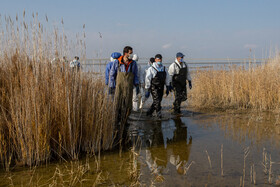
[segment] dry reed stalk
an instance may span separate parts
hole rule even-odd
[[[242,185],[244,187],[245,186],[245,182],[246,168],[246,159],[249,154],[250,150],[249,152],[249,147],[248,147],[244,149],[244,161],[243,159],[244,165],[243,170]]]
[[[136,152],[135,147],[136,146],[133,146],[130,152],[130,162],[129,166],[130,165],[128,173],[129,173],[131,183],[130,186],[139,186],[140,184],[140,179],[141,175],[140,170],[138,165],[138,161],[139,153]]]
[[[250,179],[252,184],[256,185],[256,175],[255,166],[253,163],[251,166],[250,175]]]
[[[191,161],[190,164],[187,165],[186,163],[184,170],[184,173],[186,176],[192,164],[196,164],[195,163],[194,161]]]
[[[211,159],[209,155],[207,150],[205,150],[205,151],[207,155],[208,160],[210,168],[211,170],[212,168]]]
[[[221,176],[223,177],[224,176],[223,167],[223,143],[221,146]]]
[[[208,108],[225,109],[229,108],[240,109],[246,109],[248,108],[260,110],[276,110],[280,108],[280,90],[278,89],[280,85],[280,67],[279,65],[280,59],[278,56],[261,65],[254,64],[250,68],[244,66],[240,67],[231,66],[227,69],[225,68],[220,70],[198,71],[195,73],[193,81],[195,86],[193,88],[190,92],[190,104],[195,107],[202,108]]]
[[[34,14],[33,20],[30,25],[25,22],[25,12],[23,23],[15,22],[9,17],[5,18],[6,25],[5,29],[0,27],[1,36],[0,41],[0,108],[1,112],[0,117],[0,161],[8,168],[11,163],[22,165],[37,165],[42,162],[48,161],[52,157],[77,159],[81,152],[92,153],[106,149],[110,149],[113,143],[114,133],[113,107],[107,107],[113,105],[112,101],[108,99],[105,86],[99,78],[87,73],[71,70],[65,61],[59,60],[54,64],[49,63],[54,55],[61,59],[64,54],[81,54],[82,58],[85,59],[85,45],[84,41],[79,39],[73,50],[69,45],[65,34],[61,35],[58,28],[54,28],[54,35],[49,33],[38,20],[38,14]]]
[[[253,163],[253,184],[256,185],[257,184],[256,181],[256,174],[255,165]]]
[[[263,170],[265,175],[269,174],[268,173],[268,171],[267,164],[268,164],[267,157],[267,152],[265,151],[265,147],[263,150],[263,163],[262,164],[264,168],[264,170]]]
[[[269,165],[270,167],[269,168],[268,181],[269,184],[273,184],[273,183],[272,179],[273,180],[272,176],[273,178],[272,174],[273,176],[272,169],[272,164],[275,163],[271,161],[271,156],[270,154]]]

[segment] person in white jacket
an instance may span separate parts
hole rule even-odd
[[[73,59],[70,63],[70,68],[77,70],[80,70],[81,66],[80,61],[79,63],[79,58],[80,57],[76,56],[75,55],[74,60]]]
[[[142,76],[143,84],[141,85],[143,90],[142,92],[142,96],[141,97],[139,109],[142,109],[144,104],[146,100],[145,95],[145,79],[148,69],[152,66],[155,61],[155,58],[153,57],[151,57],[147,65],[142,71]]]
[[[192,89],[191,77],[190,74],[188,66],[184,61],[183,58],[184,58],[184,54],[180,52],[179,51],[176,55],[176,57],[175,62],[172,63],[169,68],[168,72],[172,80],[172,88],[170,89],[174,89],[175,93],[175,100],[173,104],[173,113],[176,114],[180,114],[181,112],[181,104],[182,102],[187,100],[187,95],[186,82],[187,80],[189,84],[189,88]]]
[[[141,97],[141,87],[143,87],[144,83],[143,79],[143,75],[141,74],[143,74],[140,64],[138,64],[138,62],[139,58],[137,54],[134,54],[132,58],[132,60],[133,60],[137,63],[138,71],[139,84],[140,90],[139,89],[140,93],[138,94],[136,94],[136,88],[134,85],[133,89],[132,106],[132,110],[136,112],[140,109],[139,108]]]
[[[168,95],[170,90],[169,81],[169,77],[167,71],[167,70],[164,65],[163,67],[162,60],[162,55],[158,54],[155,57],[155,61],[151,67],[147,70],[147,72],[145,80],[145,91],[146,89],[145,97],[148,98],[151,92],[152,94],[153,102],[150,108],[147,112],[147,116],[152,116],[154,112],[155,110],[156,112],[156,117],[160,118],[162,117],[161,112],[161,102],[163,97],[164,91],[164,85],[166,85],[166,95]]]

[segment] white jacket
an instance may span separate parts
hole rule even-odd
[[[145,82],[145,89],[149,89],[151,87],[151,83],[152,79],[156,76],[157,72],[154,68],[155,68],[160,72],[164,70],[162,69],[165,69],[166,75],[165,85],[169,85],[169,79],[170,81],[169,76],[167,70],[168,69],[164,66],[160,67],[155,63],[152,63],[154,64],[150,67],[148,69],[146,73]]]
[[[70,67],[72,68],[76,67],[80,67],[81,66],[79,61],[75,59],[74,60],[70,62]]]
[[[189,69],[188,65],[184,62],[180,64],[177,60],[177,59],[174,60],[176,61],[172,63],[169,67],[168,72],[170,76],[171,80],[172,80],[173,75],[178,74],[179,74],[179,70],[181,70],[178,68],[180,67],[183,68],[187,67],[187,80],[190,81],[191,81],[191,78]],[[178,65],[180,66],[178,67],[177,64]]]
[[[143,74],[145,74],[145,71],[143,71],[140,64],[139,65],[137,61],[138,72],[138,76],[139,84],[143,84],[144,83]]]
[[[151,67],[150,62],[148,62],[148,63],[144,68],[143,70],[142,68],[142,79],[144,84],[145,84],[145,80],[148,69]]]

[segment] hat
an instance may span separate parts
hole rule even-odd
[[[158,58],[158,59],[162,59],[162,55],[161,54],[157,54],[156,56],[155,54],[155,59]]]
[[[151,57],[149,62],[151,63],[155,62],[155,58],[152,57],[152,59]]]
[[[121,55],[121,53],[117,52],[115,52],[111,54],[111,57],[114,59],[116,59],[120,57]]]
[[[183,53],[179,52],[176,54],[176,58],[182,57],[182,59],[185,55]]]

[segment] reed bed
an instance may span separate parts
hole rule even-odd
[[[195,107],[199,108],[212,109],[255,109],[261,111],[265,111],[280,110],[280,58],[279,56],[260,65],[254,64],[254,62],[250,63],[249,67],[241,66],[243,67],[231,66],[228,69],[224,68],[220,70],[197,71],[194,76],[194,84],[193,88],[190,92],[190,104]]]
[[[39,22],[38,14],[32,15],[32,20],[30,24],[27,23],[24,12],[20,22],[17,15],[15,21],[10,17],[0,18],[0,31],[1,35],[0,40],[0,156],[0,162],[8,169],[10,164],[29,165],[38,165],[39,163],[46,162],[52,159],[64,158],[78,159],[81,153],[94,153],[97,151],[110,149],[112,145],[114,136],[114,125],[112,101],[107,97],[105,86],[99,78],[94,75],[71,69],[67,61],[62,61],[62,56],[69,56],[67,54],[78,55],[85,59],[85,33],[80,39],[77,35],[77,42],[71,42],[76,45],[71,49],[70,43],[63,31],[61,33],[57,27],[51,32],[44,28],[41,22]],[[56,63],[50,63],[53,57],[57,58]],[[48,18],[46,17],[46,24],[48,24]],[[62,21],[62,31],[63,29],[63,19]]]

